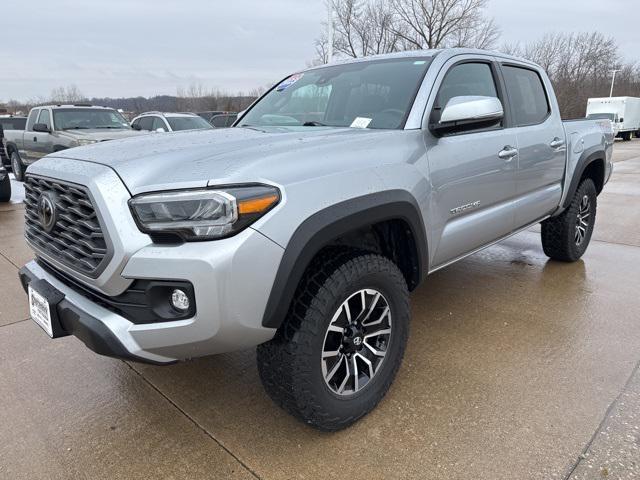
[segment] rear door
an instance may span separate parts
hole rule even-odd
[[[562,193],[562,180],[564,176],[566,157],[565,131],[555,103],[552,108],[550,100],[551,86],[545,84],[541,74],[535,69],[515,64],[503,63],[501,67],[516,131],[519,154],[517,164],[515,218],[516,229],[537,221],[550,213],[558,206]]]
[[[451,98],[461,96],[490,96],[499,98],[505,108],[505,119],[493,127],[467,131],[435,139],[429,131],[425,139],[428,146],[428,162],[433,194],[429,207],[432,224],[434,230],[435,250],[432,265],[436,268],[505,236],[513,230],[513,202],[515,195],[515,179],[517,160],[517,141],[515,129],[510,127],[506,100],[496,64],[490,56],[480,60],[477,56],[456,56],[441,69],[435,84],[436,97],[429,106],[431,118],[444,108]]]

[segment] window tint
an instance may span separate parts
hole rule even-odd
[[[519,126],[537,124],[543,122],[550,110],[544,88],[540,76],[534,71],[524,68],[508,66],[503,66],[504,76],[507,90],[513,110],[515,123]]]
[[[27,123],[26,130],[31,131],[33,126],[36,122],[37,117],[40,111],[40,109],[32,109],[29,115]]]
[[[161,129],[166,132],[167,130],[166,124],[165,124],[163,119],[159,117],[153,117],[153,119],[152,130],[155,131],[159,129]]]
[[[211,125],[216,128],[224,128],[229,127],[235,122],[237,118],[237,114],[226,114],[224,115],[217,115],[212,117],[210,121]]]
[[[154,117],[143,117],[139,119],[139,123],[141,128],[141,130],[151,131],[152,129],[153,121]]]
[[[496,87],[491,68],[487,63],[464,63],[455,66],[450,69],[442,83],[436,101],[436,108],[444,108],[451,98],[459,96],[479,96],[498,97]]]
[[[9,118],[4,118],[0,119],[0,123],[4,130],[25,130],[26,118],[22,117],[11,117]]]
[[[48,109],[42,109],[39,116],[37,124],[38,123],[39,123],[47,125],[47,127],[51,129],[51,125],[50,114]]]
[[[210,129],[212,128],[210,124],[199,116],[177,117],[167,116],[167,121],[171,127],[172,131],[177,131],[199,129]]]

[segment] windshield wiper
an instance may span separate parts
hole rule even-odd
[[[315,121],[308,121],[302,124],[304,125],[301,125],[307,127],[318,126],[330,126],[321,122]]]
[[[90,129],[90,127],[78,126],[74,126],[76,127],[70,127],[62,129],[62,130],[66,130],[83,129]]]
[[[126,127],[122,126],[96,126],[95,129],[126,129]]]

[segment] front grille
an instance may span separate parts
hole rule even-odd
[[[25,180],[25,236],[32,246],[39,252],[87,276],[96,277],[106,264],[108,250],[106,240],[90,197],[85,187],[46,178],[28,175]],[[50,191],[49,198],[54,200],[57,220],[48,233],[43,227],[38,210],[40,197]]]

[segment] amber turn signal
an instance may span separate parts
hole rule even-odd
[[[271,194],[264,197],[242,200],[238,201],[238,212],[240,215],[247,214],[252,214],[261,213],[270,208],[277,203],[279,199],[278,195]]]

